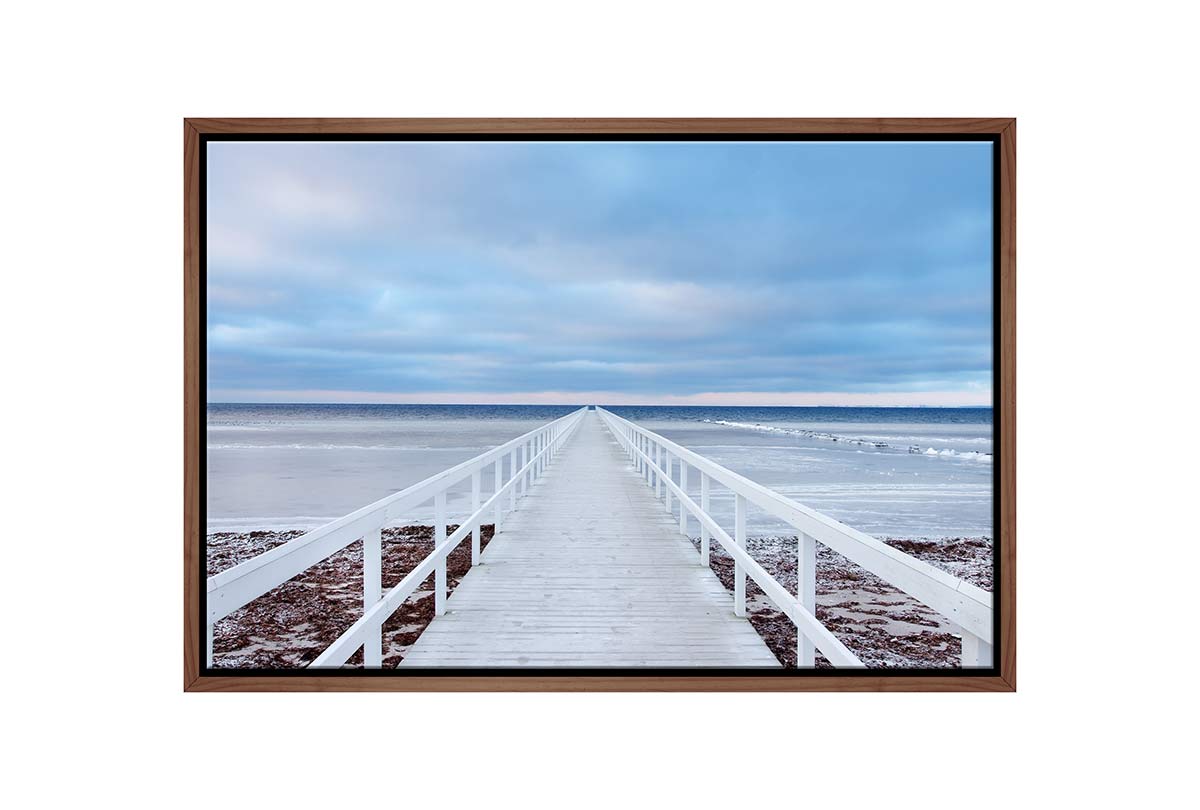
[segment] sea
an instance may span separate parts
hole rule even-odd
[[[609,409],[750,479],[869,534],[881,537],[934,537],[993,536],[993,410],[989,408],[719,407],[614,406]],[[248,404],[207,405],[206,518],[209,533],[314,528],[411,485],[576,409],[572,406]],[[776,519],[751,508],[747,523],[751,535],[792,533]],[[732,528],[733,498],[714,485],[711,508],[717,521]],[[448,515],[453,522],[469,513],[469,481],[448,495]],[[397,523],[431,523],[432,504],[415,509]],[[488,497],[491,475],[483,475],[483,496]],[[692,488],[698,490],[698,476],[691,476]]]

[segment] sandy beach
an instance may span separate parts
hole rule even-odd
[[[214,627],[214,668],[303,668],[361,615],[362,543],[358,541],[226,617]],[[817,617],[871,668],[959,667],[960,640],[945,618],[821,545],[817,545]],[[989,537],[923,539],[883,538],[888,544],[987,590],[991,588],[992,545]],[[433,617],[432,584],[429,580],[383,625],[383,667],[395,667]],[[303,530],[210,533],[207,539],[209,576],[304,534]],[[397,583],[433,549],[431,525],[384,529],[382,583],[385,590]],[[750,580],[746,588],[749,621],[785,667],[796,666],[796,628]],[[796,538],[785,536],[749,537],[748,547],[755,559],[791,593],[796,587]],[[448,558],[448,587],[451,593],[470,567],[470,542],[463,542]],[[733,560],[714,542],[710,565],[727,589],[733,588]],[[492,524],[482,526],[481,543],[485,549],[493,534]],[[361,651],[349,660],[348,666],[362,665]],[[817,667],[830,666],[818,654]]]
[[[888,668],[960,667],[961,642],[956,629],[943,616],[819,543],[817,547],[816,617],[869,667]],[[989,537],[912,539],[882,538],[887,544],[989,591],[992,587],[992,544]],[[752,580],[747,581],[747,618],[784,666],[795,667],[797,640],[796,626],[772,604]],[[792,594],[796,591],[797,539],[793,536],[748,538],[747,545],[752,557]],[[711,567],[728,590],[733,588],[733,559],[714,541],[710,551]],[[817,668],[831,667],[818,652]]]
[[[362,544],[359,540],[224,618],[214,628],[213,667],[244,668],[303,668],[362,615]],[[432,576],[383,624],[383,667],[394,667],[433,617]],[[390,589],[434,549],[432,526],[385,528],[382,538],[382,588]],[[212,575],[303,534],[302,530],[208,534],[208,566]],[[447,581],[450,594],[470,567],[470,540],[459,545],[447,558]],[[494,532],[489,523],[481,529],[481,547],[486,548]],[[347,663],[351,666],[362,666],[361,649]],[[458,525],[449,525],[448,533],[455,531]]]

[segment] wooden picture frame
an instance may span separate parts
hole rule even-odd
[[[1016,121],[1011,118],[850,118],[545,119],[191,118],[184,120],[184,633],[184,691],[975,691],[1008,692],[1016,690],[1016,428],[1015,235]],[[372,137],[419,134],[431,136],[458,134],[488,135],[647,136],[714,134],[730,136],[883,136],[891,138],[967,135],[993,138],[999,184],[994,193],[996,381],[995,402],[997,509],[997,579],[994,630],[995,665],[982,674],[933,675],[873,670],[851,674],[772,678],[749,675],[578,675],[565,671],[560,675],[378,675],[373,677],[299,671],[294,675],[225,675],[201,667],[205,632],[200,618],[204,581],[201,575],[202,455],[201,434],[205,400],[202,356],[202,196],[205,184],[201,157],[208,135],[327,135]]]

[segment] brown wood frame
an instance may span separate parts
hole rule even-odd
[[[546,118],[430,118],[424,119],[312,118],[271,119],[192,118],[184,120],[184,691],[961,691],[1010,692],[1016,690],[1016,378],[1015,281],[1016,121],[1012,118],[703,118],[682,119]],[[675,677],[627,675],[602,676],[445,676],[363,677],[331,675],[201,676],[198,655],[202,631],[198,604],[203,583],[198,576],[200,540],[199,429],[204,395],[200,375],[199,289],[200,135],[215,134],[441,134],[445,133],[564,134],[685,134],[704,133],[756,134],[995,134],[1000,138],[1000,322],[996,324],[1000,344],[999,477],[1001,508],[999,532],[1000,580],[998,584],[1000,631],[994,647],[999,664],[997,676],[908,676],[883,674],[867,677],[824,676],[789,678],[687,675]]]

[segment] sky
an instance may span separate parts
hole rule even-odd
[[[207,146],[207,397],[210,402],[319,402],[962,406],[990,404],[992,367],[991,143],[885,143],[213,142]]]

